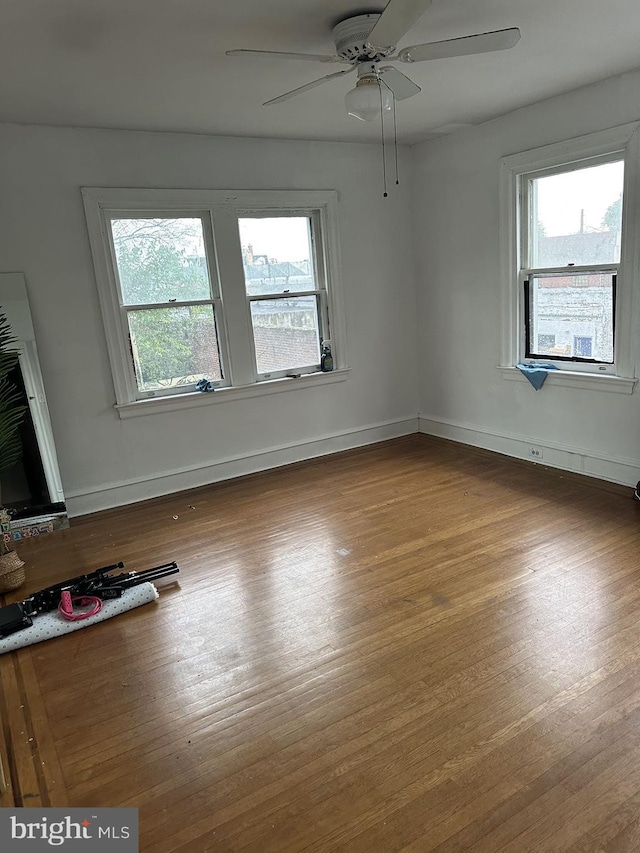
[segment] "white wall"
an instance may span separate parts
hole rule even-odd
[[[370,145],[293,142],[167,134],[0,125],[0,272],[21,272],[25,274],[64,488],[72,515],[83,513],[417,430],[416,319],[408,181],[381,198],[380,148]],[[351,371],[346,382],[124,420],[114,411],[114,395],[80,192],[80,186],[269,189],[337,189],[340,193],[339,209],[349,363]]]
[[[419,311],[420,430],[525,458],[532,443],[544,449],[544,463],[630,485],[640,479],[640,389],[629,395],[554,386],[551,380],[537,393],[525,379],[507,382],[496,368],[500,361],[499,198],[499,165],[501,157],[640,119],[640,73],[634,72],[531,106],[453,136],[413,148],[413,200]],[[638,325],[636,316],[635,358],[638,365]],[[636,312],[640,309],[636,291]]]
[[[544,449],[544,462],[631,485],[640,477],[640,390],[630,396],[550,386],[537,393],[525,381],[505,381],[498,371],[500,332],[498,169],[502,156],[639,119],[640,115],[640,73],[632,73],[538,104],[475,128],[401,152],[403,184],[383,200],[380,191],[380,150],[377,146],[0,125],[0,272],[25,272],[63,482],[74,515],[414,431],[419,410],[421,430],[524,457],[533,442]],[[350,373],[347,381],[320,387],[123,420],[117,414],[81,199],[80,186],[279,189],[337,189],[340,193],[340,226]],[[418,334],[416,330],[415,268],[418,272]]]

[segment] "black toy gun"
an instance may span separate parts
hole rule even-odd
[[[124,572],[116,575],[110,574],[124,567],[124,563],[120,562],[51,586],[33,594],[21,602],[0,608],[0,639],[32,625],[31,617],[57,609],[63,592],[67,592],[72,596],[91,596],[103,600],[120,598],[126,589],[167,576],[178,573],[179,569],[176,562],[167,563],[157,567],[141,571]]]

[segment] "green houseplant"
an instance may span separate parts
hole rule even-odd
[[[13,335],[7,318],[0,307],[0,476],[14,465],[21,455],[22,447],[19,430],[26,408],[23,404],[17,389],[10,380],[9,375],[18,362],[18,354],[14,347],[16,340]],[[8,517],[2,510],[2,496],[0,483],[0,517],[3,521],[3,534],[0,538],[0,592],[20,585],[24,579],[23,564],[11,546],[11,541],[6,541]]]

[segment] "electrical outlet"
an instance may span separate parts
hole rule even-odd
[[[543,451],[541,448],[535,447],[531,446],[533,447],[530,447],[530,456],[535,459],[542,459],[543,457]]]

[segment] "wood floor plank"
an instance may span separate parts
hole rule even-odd
[[[142,853],[381,851],[385,853],[621,853],[640,850],[640,622],[636,619],[640,600],[640,506],[628,492],[444,441],[413,436],[74,520],[69,530],[26,543],[20,550],[29,571],[26,592],[120,559],[136,570],[177,559],[181,574],[162,588],[160,601],[83,631],[0,658],[4,731],[13,734],[11,769],[17,795],[33,804],[139,807]]]

